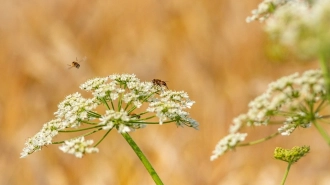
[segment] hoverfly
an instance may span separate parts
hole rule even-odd
[[[69,63],[68,66],[71,66],[67,69],[71,69],[73,67],[77,68],[78,70],[80,66],[80,63],[85,61],[86,59],[86,57],[85,57],[79,61],[77,57],[75,61],[73,61],[71,65]]]
[[[128,115],[131,116],[133,118],[141,119],[140,118],[142,117],[138,114],[134,113]]]
[[[161,87],[164,86],[168,89],[166,82],[159,79],[153,79],[152,82],[153,84]]]

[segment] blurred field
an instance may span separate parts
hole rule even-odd
[[[0,110],[0,184],[7,185],[31,184],[38,185],[70,185],[74,184],[87,185],[125,184],[130,185],[154,183],[137,157],[117,132],[112,132],[100,146],[100,152],[80,159],[62,152],[55,146],[50,146],[24,159],[18,159],[26,139],[39,131],[44,123],[52,119],[58,103],[67,95],[79,91],[78,86],[90,78],[118,73],[135,73],[142,81],[150,81],[154,78],[166,80],[170,89],[186,91],[196,103],[191,110],[191,116],[200,122],[200,131],[187,128],[178,128],[174,125],[151,126],[130,134],[147,156],[166,185],[198,185],[202,184],[219,185],[266,185],[279,184],[286,166],[283,162],[275,161],[272,156],[275,146],[287,148],[303,144],[312,146],[310,154],[292,167],[286,184],[328,184],[330,177],[329,147],[314,128],[299,130],[289,137],[280,137],[252,147],[239,148],[234,152],[230,152],[213,162],[208,160],[217,142],[225,135],[233,117],[247,110],[247,103],[266,89],[268,83],[281,76],[317,67],[317,63],[279,62],[271,62],[266,53],[267,42],[260,23],[245,23],[245,19],[256,6],[259,1],[205,1],[185,0],[153,1],[149,0],[141,1],[126,0],[122,1],[37,1],[1,1],[0,9],[0,63],[1,67]],[[254,135],[247,138],[251,140],[272,134],[278,128],[259,128],[251,129]],[[81,58],[87,56],[87,61],[81,64],[81,68],[68,70],[67,67],[76,57]]]

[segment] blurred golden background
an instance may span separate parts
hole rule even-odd
[[[80,91],[79,85],[89,79],[95,77],[102,77],[116,73],[134,73],[143,81],[150,81],[155,78],[165,80],[171,90],[185,90],[196,103],[190,111],[192,117],[200,123],[200,131],[189,128],[177,128],[174,124],[149,126],[130,134],[144,152],[166,185],[198,185],[202,184],[219,185],[265,185],[280,184],[286,167],[285,163],[273,159],[273,152],[276,146],[288,148],[298,145],[311,145],[311,152],[298,163],[293,165],[286,184],[328,184],[330,177],[329,147],[315,128],[298,130],[289,137],[279,137],[258,145],[236,149],[210,163],[210,156],[217,142],[225,136],[233,118],[247,110],[247,103],[267,88],[267,84],[282,76],[318,67],[317,62],[275,61],[267,56],[268,43],[260,23],[246,23],[245,19],[260,1],[208,1],[186,0],[153,1],[149,0],[97,1],[42,1],[2,0],[0,8],[0,63],[1,67],[0,110],[0,184],[7,185],[31,184],[38,185],[65,185],[154,184],[151,178],[138,158],[122,137],[114,130],[100,145],[98,154],[86,155],[82,160],[61,152],[56,145],[52,145],[23,159],[19,159],[25,140],[39,131],[43,124],[54,118],[53,112],[57,111],[57,105],[67,95]],[[247,140],[264,137],[276,131],[276,127],[268,128],[251,128]],[[87,57],[87,61],[81,64],[80,69],[67,69],[67,65],[77,58]]]

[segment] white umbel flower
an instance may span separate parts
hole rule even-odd
[[[63,145],[58,148],[63,151],[65,153],[73,154],[74,155],[78,158],[82,158],[85,153],[96,153],[99,151],[98,148],[93,147],[89,147],[93,144],[93,140],[86,140],[86,142],[84,137],[80,137],[75,139],[65,141]]]
[[[247,136],[247,133],[234,133],[228,135],[221,140],[220,140],[216,146],[214,152],[213,150],[213,154],[210,159],[212,161],[214,160],[225,153],[226,152],[230,150],[235,148],[240,142],[244,141],[246,136]]]
[[[59,131],[65,128],[65,125],[63,125],[60,119],[54,119],[56,120],[52,120],[49,122],[44,124],[42,129],[37,134],[30,138],[26,141],[25,146],[22,153],[21,154],[21,158],[23,158],[33,153],[34,152],[41,150],[42,147],[45,146],[50,145],[52,142],[53,137],[57,135]]]
[[[67,153],[73,154],[81,158],[85,153],[98,152],[97,148],[89,147],[93,142],[90,140],[85,141],[84,137],[71,140],[59,141],[52,141],[53,137],[60,132],[72,133],[73,132],[86,132],[79,136],[86,136],[90,135],[97,132],[106,131],[105,136],[97,143],[98,145],[113,128],[122,134],[144,128],[149,124],[155,124],[153,118],[158,117],[160,124],[174,123],[179,126],[188,126],[198,129],[198,122],[190,117],[188,112],[184,109],[190,109],[195,102],[189,99],[188,94],[182,91],[178,92],[165,89],[161,90],[151,82],[142,82],[133,74],[124,74],[120,75],[116,74],[103,78],[96,78],[89,80],[81,85],[80,88],[92,94],[93,98],[85,98],[78,92],[67,96],[58,106],[58,110],[54,113],[57,119],[45,124],[42,130],[26,142],[26,146],[20,156],[25,157],[30,154],[39,150],[45,145],[64,143],[60,149]],[[100,105],[104,109],[99,109]]]

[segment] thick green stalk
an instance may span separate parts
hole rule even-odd
[[[319,60],[322,71],[325,81],[325,86],[327,94],[327,98],[330,103],[330,65],[328,61],[329,57],[328,58],[327,54],[321,54],[319,58]]]
[[[329,146],[330,144],[330,138],[326,131],[315,121],[313,121],[313,123],[322,136],[326,141],[328,144]]]
[[[156,185],[163,185],[163,183],[158,175],[154,169],[151,164],[143,153],[134,141],[130,136],[128,133],[121,133],[122,135],[132,148],[139,158],[149,173],[153,179]]]
[[[290,168],[292,164],[290,163],[289,162],[284,176],[282,180],[281,185],[284,185],[288,175]]]

